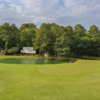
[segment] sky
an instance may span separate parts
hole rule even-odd
[[[95,24],[96,25],[99,27],[100,27],[100,0],[0,0],[0,25],[4,24],[6,22],[11,23],[9,24],[15,23],[17,27],[19,27],[24,23],[33,23],[38,27],[40,27],[42,23],[57,23],[55,24],[66,26],[71,25],[73,27],[77,24],[81,24],[83,26],[87,29],[89,29],[90,26]]]

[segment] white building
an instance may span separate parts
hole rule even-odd
[[[26,53],[29,54],[36,54],[36,51],[32,48],[34,47],[23,47],[23,50],[21,50],[21,53],[25,53],[24,54]]]

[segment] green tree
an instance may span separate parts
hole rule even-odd
[[[4,49],[5,47],[5,43],[1,37],[0,39],[0,50]]]
[[[17,42],[16,39],[18,32],[18,31],[17,27],[13,24],[12,23],[11,27],[9,23],[4,23],[4,24],[0,26],[0,38],[2,38],[2,39],[5,43],[4,42],[5,46],[4,50],[5,49],[4,51],[6,55],[7,51],[7,50],[11,48],[16,46]]]
[[[12,35],[9,42],[9,48],[16,47],[20,46],[19,45],[18,42],[19,44],[19,39],[18,35],[19,31],[15,24],[13,24],[9,27],[11,28],[11,33],[10,34]]]
[[[76,26],[75,24],[73,35],[74,38],[79,38],[85,36],[86,36],[86,30],[81,24],[77,24]]]
[[[51,51],[50,52],[51,49],[49,48],[53,47],[51,45],[52,41],[51,37],[52,39],[52,33],[51,29],[52,25],[50,24],[43,23],[40,28],[41,29],[38,29],[36,33],[36,37],[34,45],[36,50],[39,50],[39,54],[40,52],[43,56],[43,53],[47,52],[50,53]]]
[[[90,28],[88,32],[89,36],[91,36],[92,40],[94,43],[93,47],[94,47],[93,55],[98,56],[100,55],[100,32],[99,27],[95,26],[97,25],[93,25],[91,26],[90,27]]]
[[[21,47],[26,46],[32,47],[36,37],[36,30],[34,29],[25,29],[21,31],[20,34]]]
[[[7,51],[9,42],[11,37],[12,37],[11,33],[11,29],[9,23],[4,23],[4,24],[0,26],[0,38],[2,38],[5,43],[5,49],[7,53]]]
[[[66,28],[65,26],[65,31],[67,35],[67,37],[69,37],[72,41],[73,37],[73,27],[69,26],[67,26]]]
[[[98,42],[100,42],[100,34],[99,27],[95,26],[97,25],[93,25],[89,27],[91,28],[88,30],[88,34],[93,38],[93,41]]]
[[[57,37],[59,37],[61,33],[60,30],[61,32],[60,27],[60,26],[54,23],[52,23],[52,25],[51,29],[52,33],[51,38],[52,36],[51,40],[52,38],[51,44],[52,44],[51,48],[53,53],[53,55],[57,55],[56,46],[57,48]]]
[[[71,39],[71,35],[70,37],[69,32],[68,30],[67,32],[63,26],[59,26],[59,30],[57,34],[55,45],[55,50],[58,56],[61,56],[66,57],[70,56],[70,51]],[[68,26],[67,28],[69,29]]]
[[[81,38],[78,38],[74,39],[73,46],[71,49],[73,53],[74,51],[74,54],[78,56],[82,56],[84,55],[87,56],[85,55],[90,56],[91,55],[92,57],[94,50],[94,45],[93,47],[94,43],[91,38],[92,37],[85,36]]]
[[[21,28],[20,26],[20,31],[27,29],[37,28],[35,27],[37,26],[32,23],[24,23],[26,24],[22,24]]]

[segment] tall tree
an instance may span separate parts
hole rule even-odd
[[[86,34],[86,30],[81,24],[77,24],[76,26],[75,24],[74,30],[73,34],[74,32],[73,36],[76,38],[79,38],[85,36]]]
[[[5,49],[7,52],[9,42],[11,37],[12,37],[11,33],[11,29],[9,23],[4,23],[4,24],[0,26],[0,38],[4,39],[2,40],[5,41]]]
[[[21,28],[20,26],[20,31],[24,30],[25,29],[37,28],[35,27],[37,26],[32,23],[24,23],[26,24],[22,24]]]
[[[57,34],[55,45],[55,50],[58,56],[62,56],[66,57],[70,55],[70,48],[71,42],[71,38],[69,34],[69,31],[66,31],[64,27],[63,26],[59,26],[59,30]],[[69,28],[68,27],[68,29],[69,29]]]
[[[15,24],[13,24],[9,27],[11,28],[11,33],[10,34],[12,35],[10,41],[9,40],[10,44],[9,42],[9,48],[16,47],[18,47],[19,43],[18,45],[19,41],[19,39],[18,35],[19,31]]]
[[[12,23],[11,27],[9,23],[4,23],[4,24],[0,26],[0,38],[2,38],[5,43],[5,53],[7,53],[7,50],[11,48],[16,46],[17,42],[16,39],[18,31],[17,27],[13,24]]]
[[[71,51],[77,56],[81,56],[85,55],[90,56],[91,55],[92,56],[93,55],[95,50],[93,46],[94,44],[91,38],[92,37],[85,36],[83,37],[74,39],[73,44],[72,48],[71,46]]]
[[[68,37],[69,36],[72,40],[73,38],[73,27],[69,26],[67,26],[66,28],[65,26],[65,30]]]
[[[100,32],[99,27],[95,26],[97,25],[94,25],[90,26],[90,28],[88,32],[92,39],[92,40],[94,43],[93,48],[94,46],[94,52],[92,53],[96,56],[99,56],[100,54]]]
[[[0,51],[5,48],[5,43],[1,37],[0,40]]]
[[[39,52],[43,54],[45,52],[51,53],[50,52],[50,50],[51,46],[50,48],[51,41],[52,41],[50,37],[52,37],[51,34],[52,34],[51,29],[51,24],[49,24],[43,23],[40,28],[40,29],[37,30],[36,35],[35,44],[34,42],[35,49],[39,50]]]
[[[95,26],[97,25],[93,25],[91,26],[90,27],[90,28],[88,32],[89,34],[93,39],[93,41],[98,42],[100,42],[100,34],[99,27]]]
[[[29,47],[33,46],[33,44],[35,40],[36,34],[36,30],[34,29],[25,29],[20,32],[20,33],[21,47],[25,46],[29,46]]]

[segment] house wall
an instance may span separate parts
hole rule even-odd
[[[23,50],[21,50],[21,53],[25,53],[32,54],[36,54],[36,51],[32,48],[34,47],[23,47]]]

